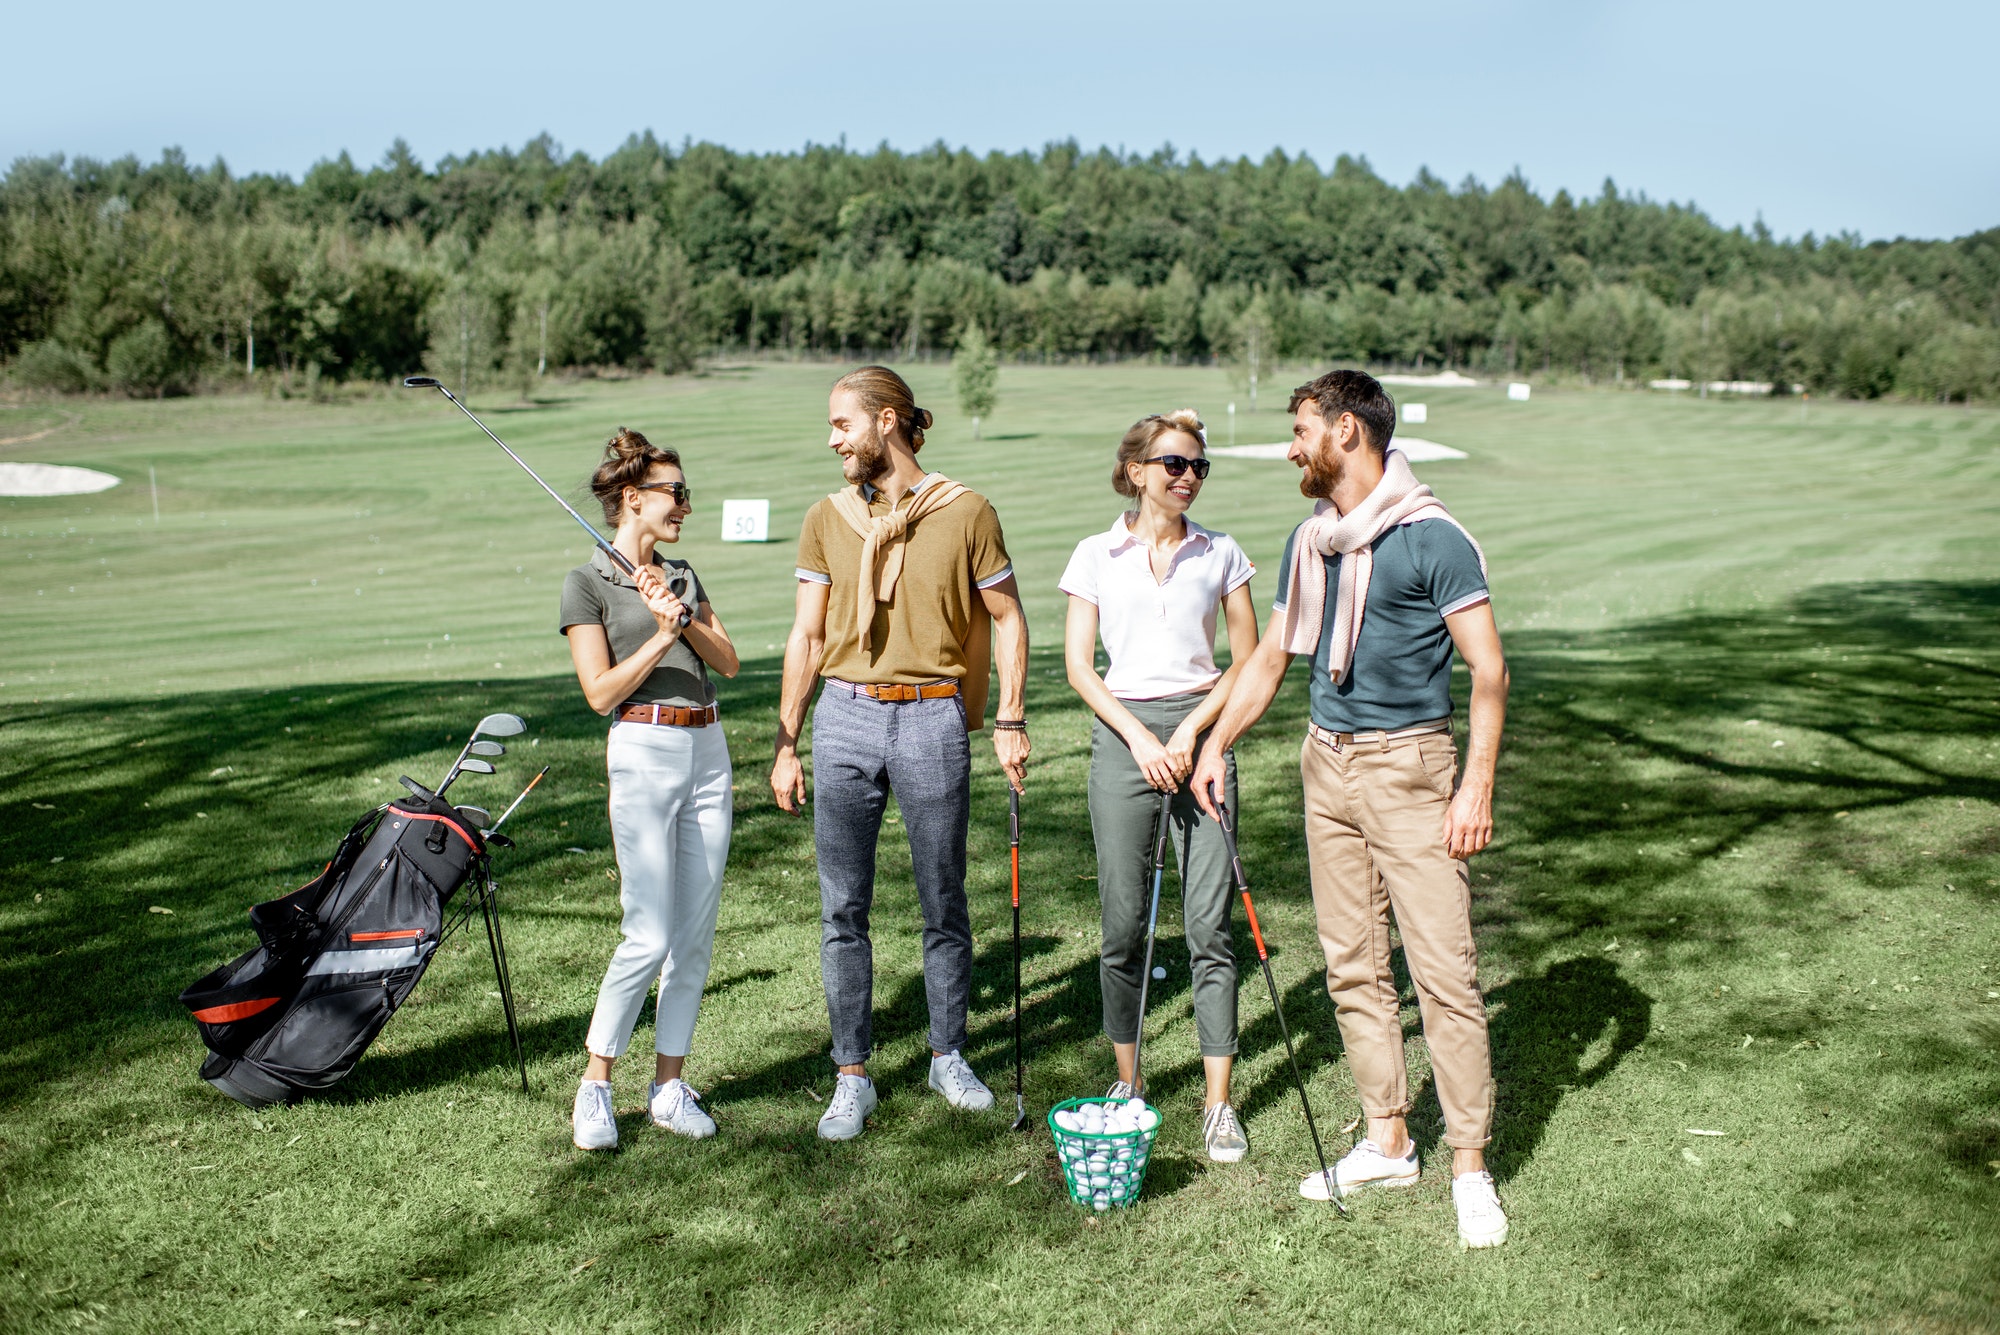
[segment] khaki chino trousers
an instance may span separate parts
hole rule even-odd
[[[1445,1142],[1455,1148],[1484,1148],[1491,1138],[1494,1093],[1485,1009],[1478,983],[1466,862],[1449,857],[1441,835],[1456,772],[1456,750],[1449,733],[1392,740],[1365,740],[1338,746],[1309,734],[1301,753],[1306,835],[1317,928],[1326,961],[1327,985],[1364,1112],[1373,1119],[1407,1114],[1411,1110],[1398,993],[1390,965],[1391,914],[1402,939],[1446,1125]]]

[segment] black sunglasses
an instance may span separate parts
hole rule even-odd
[[[1169,477],[1177,478],[1192,470],[1196,480],[1205,480],[1210,468],[1210,462],[1204,458],[1189,459],[1178,455],[1169,454],[1139,461],[1145,464],[1159,464],[1164,467]]]
[[[691,503],[692,491],[684,482],[668,482],[656,484],[634,484],[634,489],[642,491],[664,491],[676,505],[685,505]]]

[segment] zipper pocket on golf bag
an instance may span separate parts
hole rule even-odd
[[[391,1017],[395,1008],[389,976],[373,976],[299,996],[281,1023],[270,1031],[247,1055],[251,1061],[298,1090],[326,1089],[342,1080]]]

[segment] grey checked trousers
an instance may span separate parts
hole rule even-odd
[[[880,702],[829,679],[813,712],[814,831],[822,900],[822,971],[836,1065],[862,1064],[872,1052],[873,961],[870,928],[878,838],[888,796],[896,797],[908,838],[923,921],[923,966],[931,1049],[946,1053],[965,1044],[973,943],[965,890],[970,754],[962,699],[955,697],[899,702]]]

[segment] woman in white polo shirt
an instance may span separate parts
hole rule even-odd
[[[1212,652],[1219,610],[1223,614],[1232,657],[1239,664],[1257,643],[1258,632],[1249,583],[1255,569],[1237,542],[1185,517],[1208,471],[1203,425],[1191,409],[1142,418],[1123,437],[1111,477],[1114,490],[1137,503],[1108,530],[1079,542],[1059,585],[1069,596],[1065,641],[1068,680],[1096,714],[1088,792],[1097,855],[1103,938],[1100,962],[1104,1028],[1118,1061],[1117,1097],[1134,1093],[1136,1051],[1149,883],[1145,874],[1163,794],[1171,793],[1171,842],[1182,873],[1184,925],[1191,963],[1193,1004],[1205,1076],[1204,1139],[1210,1159],[1234,1163],[1247,1153],[1247,1141],[1228,1098],[1237,1041],[1235,964],[1231,944],[1231,882],[1220,829],[1202,814],[1185,784],[1202,736],[1222,710],[1235,672],[1219,671]],[[1101,635],[1110,665],[1101,678],[1096,670],[1096,643]],[[1235,770],[1230,759],[1226,801],[1235,802]]]

